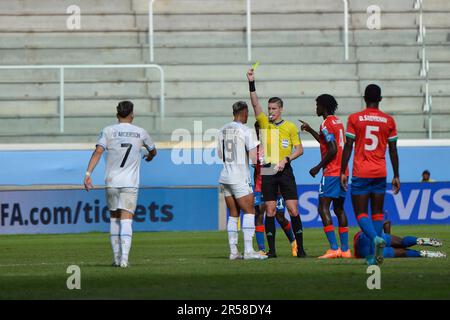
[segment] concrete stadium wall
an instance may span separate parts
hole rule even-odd
[[[162,130],[158,122],[159,113],[158,102],[159,86],[157,74],[140,70],[66,70],[66,133],[59,134],[58,73],[50,71],[0,71],[0,143],[94,142],[98,128],[114,120],[114,107],[120,99],[132,99],[135,103],[140,123],[160,141],[168,141],[173,129],[192,125],[192,121],[202,118],[205,126],[214,127],[228,120],[231,103],[236,100],[248,100],[245,72],[248,67],[245,31],[245,0],[173,0],[154,2],[155,60],[166,72],[166,120]],[[327,92],[336,96],[340,106],[339,115],[343,117],[362,107],[361,95],[367,82],[377,82],[382,86],[384,98],[383,108],[398,119],[398,128],[403,138],[418,139],[426,137],[428,125],[422,112],[424,80],[419,77],[421,46],[417,44],[418,12],[413,10],[414,0],[364,0],[350,1],[350,60],[343,61],[343,6],[341,1],[331,0],[302,1],[292,0],[252,0],[252,29],[253,59],[263,62],[257,73],[258,92],[263,100],[273,95],[285,97],[287,117],[300,117],[312,122],[315,118],[311,109],[318,94]],[[0,52],[3,64],[69,64],[144,63],[148,61],[147,24],[147,0],[69,0],[13,0],[0,2]],[[426,0],[424,4],[424,23],[427,28],[427,56],[430,61],[430,90],[433,97],[434,120],[432,124],[435,138],[450,138],[449,88],[450,84],[449,16],[450,6],[448,0]],[[66,8],[73,3],[81,8],[82,30],[68,30],[66,26]],[[382,30],[367,30],[367,7],[373,4],[380,5]]]

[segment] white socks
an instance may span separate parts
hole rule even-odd
[[[232,254],[237,254],[238,252],[237,246],[238,242],[238,218],[229,216],[228,221],[227,227],[229,242],[230,250]]]
[[[254,214],[244,214],[243,216],[242,229],[244,237],[244,247],[245,253],[249,253],[254,252],[253,245],[253,239],[255,232],[255,218]],[[238,253],[237,243],[238,245],[238,222],[239,218],[229,216],[228,221],[227,227],[229,242],[230,250],[233,255]]]
[[[246,213],[243,216],[242,231],[243,229],[244,239],[244,247],[245,253],[249,253],[254,252],[253,245],[253,239],[255,232],[255,215]]]
[[[130,251],[132,239],[132,219],[121,219],[120,222],[121,228],[120,232],[121,244],[121,251],[122,253],[121,258],[121,262],[128,262],[129,251]]]
[[[110,218],[110,239],[113,253],[114,261],[116,264],[120,264],[121,251],[120,238],[120,219],[114,218]]]

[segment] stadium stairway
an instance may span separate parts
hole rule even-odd
[[[157,0],[154,5],[155,61],[164,68],[166,76],[166,116],[163,125],[159,122],[159,77],[156,72],[137,69],[65,70],[65,133],[59,134],[58,85],[59,73],[54,70],[0,70],[0,143],[59,142],[94,142],[101,128],[115,121],[114,108],[118,100],[129,99],[135,103],[136,123],[147,129],[157,141],[169,140],[174,129],[183,128],[193,131],[195,121],[202,121],[203,129],[218,128],[230,119],[232,102],[249,99],[245,73],[251,63],[247,62],[245,0]],[[281,96],[285,101],[286,118],[293,121],[304,119],[317,128],[321,120],[315,116],[315,97],[323,92],[335,95],[339,103],[338,115],[345,119],[351,113],[361,109],[363,102],[361,97],[366,85],[373,82],[380,84],[384,97],[382,108],[396,117],[400,138],[424,138],[428,135],[426,117],[422,112],[425,80],[419,76],[421,47],[416,41],[418,14],[413,8],[414,0],[350,0],[350,58],[345,62],[343,47],[343,6],[341,1],[331,0],[302,1],[290,0],[260,0],[252,2],[252,61],[262,61],[257,73],[257,90],[264,107],[269,96]],[[109,1],[105,0],[41,0],[38,5],[33,0],[12,0],[0,3],[0,52],[3,65],[22,64],[123,64],[148,63],[147,18],[148,0]],[[445,0],[424,0],[424,22],[427,29],[427,56],[430,61],[430,89],[433,96],[433,134],[435,138],[450,138],[450,20],[450,3]],[[375,3],[381,7],[381,30],[368,30],[366,7]],[[81,8],[81,30],[68,30],[66,8],[74,3]],[[302,134],[302,138],[310,139],[309,135]]]

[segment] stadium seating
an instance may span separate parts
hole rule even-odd
[[[174,128],[193,129],[195,120],[203,120],[203,129],[217,128],[230,119],[231,104],[238,99],[249,100],[245,74],[247,67],[245,0],[156,0],[154,6],[155,62],[164,68],[166,75],[166,116],[163,126],[159,123],[159,77],[156,72],[137,69],[65,70],[65,133],[59,134],[59,76],[57,70],[0,70],[0,143],[47,142],[94,142],[100,128],[115,121],[114,108],[119,99],[131,99],[136,105],[136,123],[144,127],[159,141],[169,140]],[[314,10],[307,1],[285,0],[252,0],[252,61],[261,60],[261,65],[257,71],[257,89],[264,107],[269,96],[279,96],[285,99],[286,118],[293,121],[302,118],[317,127],[321,120],[314,116],[316,95],[327,92],[335,95],[339,103],[339,115],[343,117],[362,108],[362,91],[368,83],[375,82],[381,85],[385,98],[381,109],[395,115],[401,138],[427,138],[426,115],[422,113],[424,81],[419,75],[421,47],[416,41],[418,14],[413,8],[414,0],[366,0],[350,1],[350,59],[344,62],[343,39],[343,4],[336,0],[315,0]],[[148,0],[123,0],[119,1],[97,0],[40,0],[12,0],[0,2],[0,49],[3,65],[24,64],[123,64],[148,63],[147,18]],[[427,52],[430,63],[430,89],[433,96],[433,134],[435,138],[450,138],[450,20],[450,3],[446,0],[424,0]],[[366,8],[374,2],[381,7],[381,30],[368,30]],[[67,7],[76,3],[81,9],[81,30],[66,29]]]

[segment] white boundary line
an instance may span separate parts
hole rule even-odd
[[[70,263],[55,262],[53,263],[39,263],[21,264],[0,264],[0,267],[20,267],[35,266],[39,266],[56,265],[66,265],[68,266],[72,264]],[[84,264],[82,263],[77,263],[80,264]],[[4,276],[3,274],[2,276]]]

